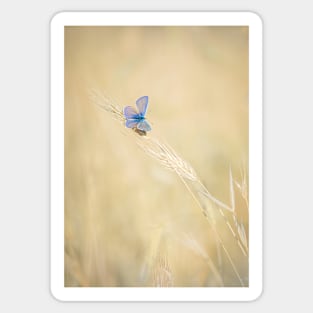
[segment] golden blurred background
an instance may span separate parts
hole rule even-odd
[[[229,172],[231,167],[234,182],[238,220],[242,222],[248,237],[248,210],[245,199],[239,191],[245,177],[248,181],[248,94],[249,90],[248,63],[248,27],[79,27],[65,27],[65,286],[109,286],[113,287],[164,286],[241,286],[238,274],[244,285],[248,285],[248,258],[244,256],[226,224],[233,221],[232,215],[225,212],[225,218],[216,212],[217,229],[223,244],[218,242],[207,219],[178,176],[144,153],[126,133],[133,131],[123,127],[106,112],[92,102],[89,95],[91,89],[99,90],[110,96],[122,107],[128,105],[135,106],[136,99],[145,95],[149,96],[149,105],[146,117],[152,127],[151,135],[156,136],[168,144],[185,160],[192,166],[203,183],[212,195],[229,206],[231,199]],[[237,271],[225,254],[224,247],[230,255]]]

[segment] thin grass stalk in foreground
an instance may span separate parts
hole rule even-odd
[[[156,287],[172,287],[173,285],[173,275],[171,269],[169,265],[168,260],[166,255],[161,255],[159,254],[156,261],[155,267],[153,273],[153,285]]]
[[[175,172],[183,183],[201,210],[202,210],[212,229],[217,242],[222,248],[233,269],[233,270],[241,285],[244,286],[244,283],[235,264],[222,239],[216,227],[215,212],[218,212],[223,218],[231,234],[242,252],[244,257],[248,257],[248,248],[247,241],[243,225],[239,223],[236,215],[234,201],[233,180],[231,170],[230,171],[230,184],[231,206],[229,206],[214,197],[206,188],[199,178],[195,171],[190,164],[181,158],[169,145],[164,143],[148,134],[145,136],[139,136],[134,132],[129,130],[128,134],[134,137],[138,145],[144,152],[158,161],[162,165],[170,170]],[[118,105],[109,97],[105,94],[97,90],[91,90],[90,97],[93,103],[106,111],[124,127],[125,121],[122,108]],[[231,225],[224,212],[230,213],[236,227],[236,231]]]

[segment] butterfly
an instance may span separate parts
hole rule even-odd
[[[126,106],[123,111],[124,115],[126,119],[126,123],[125,124],[127,128],[131,128],[135,131],[140,135],[146,135],[146,132],[151,130],[151,127],[145,117],[148,105],[148,96],[143,96],[139,98],[138,98],[136,102],[136,104],[138,111],[136,111],[133,107],[129,106]]]

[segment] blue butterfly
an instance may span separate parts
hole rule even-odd
[[[151,131],[151,127],[145,118],[146,110],[147,112],[148,102],[148,96],[144,96],[137,99],[136,104],[138,111],[138,113],[133,107],[129,106],[126,106],[123,111],[124,115],[126,119],[126,124],[125,124],[127,128],[131,128],[133,129],[141,135],[145,135],[147,131]]]

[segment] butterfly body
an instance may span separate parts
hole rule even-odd
[[[125,107],[123,112],[126,120],[125,127],[130,128],[140,131],[138,133],[141,135],[145,135],[147,131],[151,131],[151,127],[145,117],[148,105],[148,96],[144,96],[139,98],[136,102],[136,104],[138,111],[136,111],[133,107],[129,106]]]
[[[146,131],[138,129],[139,128],[133,127],[135,128],[131,128],[139,135],[142,136],[146,136]]]

